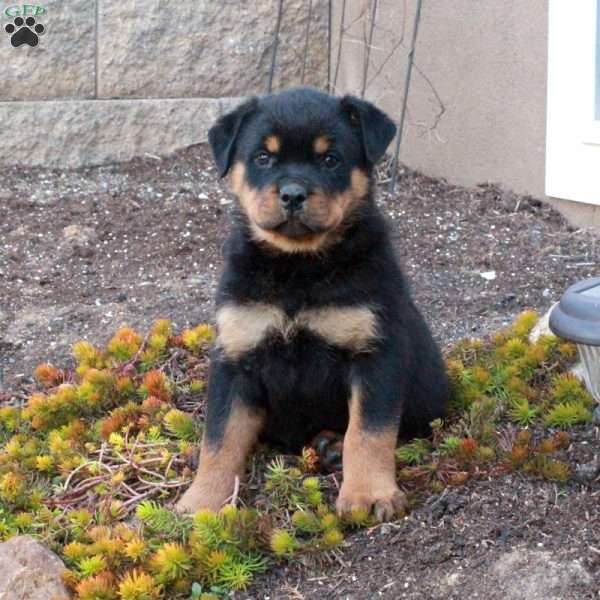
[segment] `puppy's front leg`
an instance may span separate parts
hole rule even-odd
[[[208,407],[205,431],[202,442],[198,471],[192,484],[176,505],[179,512],[194,513],[201,509],[219,510],[224,503],[233,493],[236,477],[243,478],[247,456],[257,440],[263,423],[263,415],[247,403],[239,377],[235,375],[231,367],[215,361],[211,370],[208,394]]]
[[[399,423],[399,412],[376,395],[382,382],[370,382],[374,385],[369,389],[365,383],[359,380],[353,384],[349,408],[349,424],[343,441],[343,482],[337,502],[337,511],[342,516],[356,510],[373,511],[379,521],[390,520],[396,515],[403,514],[407,506],[406,495],[397,487],[395,475],[395,452]],[[389,394],[390,390],[379,393]]]

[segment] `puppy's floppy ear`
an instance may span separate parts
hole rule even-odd
[[[258,99],[254,97],[239,106],[234,110],[220,117],[215,124],[210,129],[208,133],[209,142],[221,177],[226,175],[231,165],[235,153],[236,141],[241,130],[245,119],[257,110],[258,104]]]
[[[396,132],[396,127],[392,120],[382,111],[371,103],[352,96],[346,95],[341,100],[341,107],[343,112],[348,114],[351,124],[359,129],[366,158],[370,164],[375,164],[383,155]]]

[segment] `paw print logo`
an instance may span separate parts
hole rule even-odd
[[[7,34],[11,35],[10,41],[13,47],[17,47],[26,44],[33,47],[37,46],[39,42],[39,36],[45,34],[45,27],[41,24],[36,24],[34,17],[28,17],[26,20],[21,17],[16,17],[13,22],[6,25],[5,30]]]

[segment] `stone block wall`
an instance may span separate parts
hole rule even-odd
[[[146,152],[166,154],[178,148],[205,140],[208,127],[220,113],[232,106],[237,98],[266,91],[279,0],[207,0],[188,2],[169,0],[68,0],[49,0],[39,4],[9,3],[0,4],[0,124],[0,164],[41,164],[49,166],[79,166],[127,159]],[[275,89],[297,84],[325,86],[328,66],[328,12],[326,0],[284,0],[274,85]],[[24,44],[14,48],[5,27],[21,14],[31,16],[46,27],[36,46]]]

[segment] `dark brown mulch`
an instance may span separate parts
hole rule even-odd
[[[0,168],[0,331],[3,331],[0,363],[7,388],[42,360],[64,362],[75,339],[104,340],[122,321],[144,329],[157,317],[168,316],[180,327],[212,318],[212,296],[221,262],[220,253],[233,203],[224,183],[219,182],[206,146],[194,146],[162,160],[148,156],[125,163],[67,171],[32,168]],[[570,228],[555,211],[535,199],[519,197],[490,185],[468,189],[405,170],[394,197],[380,192],[379,203],[389,216],[393,237],[418,301],[439,340],[445,344],[465,335],[480,335],[510,321],[523,308],[547,309],[571,281],[598,273],[599,235]]]
[[[212,319],[212,298],[221,263],[220,253],[233,203],[224,183],[219,182],[206,146],[194,146],[163,159],[148,156],[121,164],[66,171],[35,168],[0,168],[0,392],[18,397],[39,362],[68,363],[70,344],[83,337],[102,344],[122,322],[144,330],[158,317],[172,318],[177,328]],[[573,483],[563,486],[511,477],[500,480],[473,483],[439,498],[398,524],[356,534],[334,564],[320,568],[286,567],[260,579],[250,597],[293,598],[497,598],[537,598],[535,588],[547,599],[592,598],[599,588],[600,524],[598,483]],[[506,324],[524,308],[547,309],[567,285],[581,278],[599,274],[599,234],[571,228],[553,209],[534,199],[516,196],[493,185],[463,188],[405,170],[393,197],[382,191],[378,200],[390,219],[393,238],[418,302],[440,342],[446,345],[466,335],[482,335]],[[589,462],[599,453],[597,430],[587,427],[572,452],[585,451]]]

